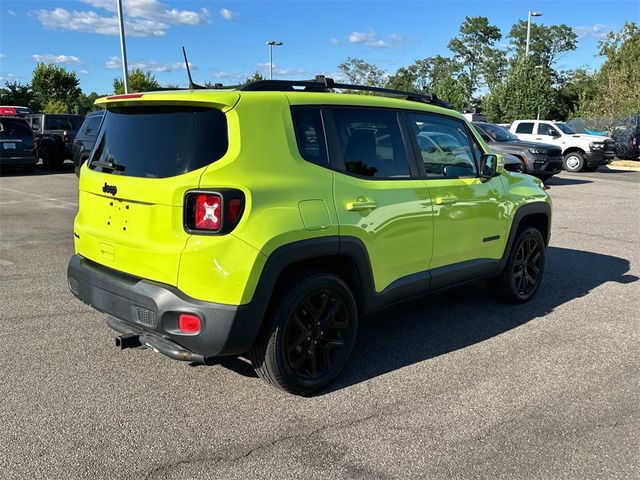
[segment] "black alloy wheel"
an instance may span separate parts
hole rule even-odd
[[[357,332],[358,315],[355,299],[348,285],[338,276],[330,272],[305,270],[297,273],[275,288],[282,294],[275,298],[262,331],[249,353],[252,364],[260,377],[273,386],[297,395],[308,395],[326,386],[341,372],[348,360],[354,345]]]
[[[543,258],[542,247],[534,236],[528,236],[519,244],[513,265],[513,279],[517,293],[524,297],[528,296],[531,292],[535,290],[539,284],[542,271],[542,266],[541,262]]]
[[[328,288],[323,288],[313,292],[301,301],[293,311],[287,325],[284,341],[287,365],[298,378],[313,381],[327,374],[340,358],[345,346],[345,338],[348,334],[349,324],[349,315],[345,302],[341,298],[338,293]]]
[[[519,228],[508,258],[507,263],[499,275],[488,281],[490,292],[500,300],[512,303],[524,303],[532,298],[540,285],[543,275],[546,252],[546,245],[541,233],[537,228],[525,225]]]

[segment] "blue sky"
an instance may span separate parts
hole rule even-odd
[[[437,54],[448,55],[447,43],[456,33],[465,16],[483,15],[500,28],[505,37],[514,22],[526,18],[528,9],[542,11],[544,15],[533,20],[549,25],[564,23],[574,28],[579,37],[578,49],[560,59],[555,68],[598,67],[603,60],[597,56],[597,40],[611,30],[619,30],[626,21],[640,22],[640,0],[531,0],[475,1],[459,0],[437,1],[244,1],[178,0],[123,0],[127,31],[127,53],[129,66],[152,70],[160,82],[186,86],[186,75],[181,66],[181,45],[187,48],[195,82],[211,81],[232,84],[244,79],[255,71],[268,72],[268,50],[264,42],[271,39],[284,42],[283,46],[274,48],[275,78],[309,78],[318,73],[336,74],[337,65],[349,57],[358,57],[376,64],[390,73],[420,58]],[[1,0],[0,8],[0,82],[16,80],[28,84],[37,61],[54,62],[76,72],[85,92],[111,93],[114,76],[120,76],[120,50],[115,10],[116,0]]]

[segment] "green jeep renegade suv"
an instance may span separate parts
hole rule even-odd
[[[260,81],[235,89],[169,91],[111,96],[96,102],[107,109],[92,156],[82,167],[79,183],[79,211],[74,223],[75,251],[68,268],[69,288],[77,298],[107,314],[109,326],[120,333],[115,343],[122,348],[145,347],[179,360],[204,362],[211,357],[248,354],[258,374],[271,384],[296,394],[308,394],[329,384],[345,366],[354,345],[359,320],[367,314],[400,301],[480,278],[489,279],[491,290],[507,301],[524,302],[532,297],[540,284],[550,232],[551,202],[540,181],[530,176],[505,172],[501,156],[489,154],[487,146],[460,114],[446,108],[434,96],[338,84],[319,76],[314,81]],[[333,94],[333,88],[374,91],[382,95]]]

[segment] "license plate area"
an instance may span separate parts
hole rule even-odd
[[[3,142],[3,148],[6,150],[15,150],[16,148],[16,144],[12,142]]]

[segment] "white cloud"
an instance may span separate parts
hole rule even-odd
[[[574,31],[580,40],[587,37],[591,37],[596,40],[601,41],[606,39],[609,32],[615,28],[611,25],[597,23],[592,25],[580,26],[573,27],[573,31]]]
[[[13,10],[7,10],[7,13],[11,16],[15,16],[13,17],[17,16],[17,13]]]
[[[217,80],[229,80],[230,82],[237,83],[243,82],[253,74],[237,72],[213,71],[212,77]]]
[[[238,17],[237,13],[225,8],[222,8],[219,12],[220,16],[226,20],[229,21],[235,21]]]
[[[125,29],[127,36],[142,37],[164,36],[170,25],[200,25],[208,22],[209,12],[205,7],[198,11],[171,9],[157,0],[123,0],[123,10],[125,17]],[[111,0],[80,0],[95,8],[105,10],[113,14],[107,16],[100,14],[94,10],[81,11],[58,8],[51,10],[40,9],[32,12],[44,27],[50,29],[67,30],[108,35],[118,35],[119,31],[116,10],[116,2]]]
[[[1,53],[0,53],[0,59],[8,57],[6,56],[8,55]]]
[[[90,71],[83,69],[82,69],[78,72],[81,74],[85,74],[83,75],[90,74]]]
[[[179,61],[171,63],[163,63],[155,61],[130,61],[128,64],[128,70],[138,69],[159,73],[165,73],[174,71],[180,69],[184,69],[184,62]],[[109,69],[118,69],[122,68],[120,57],[116,56],[112,56],[106,61],[104,66]],[[189,62],[189,66],[191,70],[197,70],[197,66]]]
[[[78,56],[70,55],[65,55],[43,54],[35,54],[31,56],[33,60],[39,63],[43,63],[68,64],[79,64],[83,63]]]
[[[273,67],[273,74],[280,76],[291,76],[289,77],[298,76],[309,76],[309,73],[305,69],[295,68],[288,68],[278,67],[274,62]],[[263,72],[269,74],[269,62],[264,63],[257,63],[256,67]]]
[[[18,80],[23,78],[23,76],[14,74],[15,73],[9,73],[5,76],[0,76],[0,81],[3,82],[7,81],[10,82]]]
[[[366,32],[353,32],[347,37],[347,41],[352,44],[361,45],[370,48],[384,49],[391,48],[396,48],[406,41],[405,36],[395,33],[390,34],[384,39],[378,37],[373,30]],[[340,45],[341,43],[339,39],[332,38],[329,42],[333,45]]]
[[[342,45],[340,44],[342,43],[339,39],[335,38],[331,38],[329,41],[330,44],[334,46]]]

